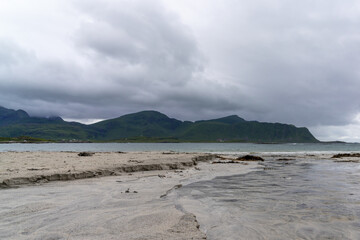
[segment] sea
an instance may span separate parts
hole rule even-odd
[[[262,239],[266,240],[289,239],[360,239],[360,163],[335,161],[331,158],[321,160],[310,157],[321,154],[360,152],[360,144],[330,143],[304,144],[261,144],[239,143],[70,143],[52,143],[50,144],[0,144],[0,151],[92,151],[97,152],[122,151],[126,152],[135,151],[163,151],[220,153],[232,154],[236,156],[247,153],[269,153],[281,156],[291,156],[288,160],[279,161],[275,158],[270,158],[260,163],[249,172],[245,174],[237,174],[230,176],[220,176],[210,180],[199,181],[190,183],[176,190],[177,206],[184,210],[190,210],[199,217],[200,229],[207,234],[208,239]],[[307,158],[295,157],[304,154]],[[191,202],[191,209],[187,208]]]
[[[6,144],[0,144],[0,152],[13,151],[72,151],[79,152],[83,151],[104,152],[109,152],[122,151],[126,152],[139,151],[164,151],[187,152],[221,153],[233,153],[254,152],[275,152],[279,153],[294,152],[321,152],[355,152],[360,151],[360,143],[297,143],[275,144],[264,144],[242,143],[25,143],[8,143]]]

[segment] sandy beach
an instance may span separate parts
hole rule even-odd
[[[304,169],[315,161],[324,165],[332,163],[347,167],[357,166],[359,158],[353,155],[332,158],[333,153],[263,153],[255,155],[262,157],[266,161],[236,160],[241,154],[236,155],[196,153],[158,152],[96,152],[87,156],[79,156],[77,152],[1,152],[0,157],[0,239],[151,239],[220,239],[227,234],[230,239],[238,239],[237,235],[228,235],[236,232],[234,229],[227,231],[230,226],[238,227],[231,219],[232,213],[220,207],[205,194],[188,186],[204,183],[204,192],[210,185],[204,182],[220,177],[243,176],[253,173],[258,174],[256,178],[249,177],[247,181],[254,181],[263,177],[273,176],[278,183],[292,182],[292,166]],[[244,229],[245,236],[252,236],[250,232],[255,231],[254,236],[266,236],[271,230],[261,232],[251,227]],[[257,194],[250,191],[254,188],[263,186],[257,182],[247,194]],[[263,198],[255,198],[242,204],[256,202]],[[226,200],[229,192],[224,192],[220,197]],[[341,193],[354,198],[358,195],[352,193]],[[245,217],[245,209],[236,215]],[[216,191],[223,191],[221,187],[212,190],[216,196]],[[233,201],[230,193],[228,201]],[[289,170],[280,171],[288,166]],[[277,236],[282,236],[283,232],[279,232]],[[184,188],[188,195],[184,196]],[[223,220],[221,216],[229,216]],[[242,182],[236,182],[237,187]],[[299,204],[295,206],[306,206]]]
[[[50,181],[79,179],[123,174],[127,172],[134,172],[160,170],[179,169],[194,166],[199,161],[209,160],[213,157],[208,154],[194,154],[167,152],[133,152],[129,153],[119,152],[113,152],[89,153],[90,156],[79,156],[79,152],[2,152],[0,155],[0,187],[10,187],[19,185],[41,183]]]
[[[177,207],[172,192],[186,184],[196,181],[211,179],[217,176],[246,173],[256,166],[256,162],[233,164],[230,169],[228,164],[209,164],[215,156],[207,154],[196,154],[165,152],[96,153],[91,156],[83,157],[74,152],[5,152],[0,154],[0,182],[3,188],[0,197],[0,239],[206,239],[206,235],[199,230],[199,225],[195,215]],[[72,181],[57,181],[59,180],[74,180]]]

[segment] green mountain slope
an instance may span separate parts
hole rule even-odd
[[[51,117],[47,118],[37,117],[30,117],[25,111],[21,110],[17,110],[17,111],[0,107],[0,137],[5,137],[12,138],[10,137],[28,136],[36,138],[40,138],[52,140],[73,139],[87,139],[90,131],[92,130],[87,126],[79,123],[71,122],[65,122],[62,118],[58,117]]]
[[[21,110],[17,110],[17,111],[10,109],[5,108],[0,106],[0,126],[4,126],[15,123],[20,122],[25,119],[30,118],[28,114],[25,111]]]
[[[142,111],[142,112],[131,114],[125,115],[121,117],[113,119],[107,120],[91,125],[96,132],[101,133],[96,138],[100,140],[114,140],[132,137],[171,137],[172,133],[183,123],[178,120],[169,118],[165,115],[161,113],[154,111]]]
[[[139,141],[143,142],[152,141],[156,142],[160,141],[191,142],[213,142],[217,141],[234,142],[251,142],[274,143],[297,142],[318,142],[307,128],[298,128],[292,125],[276,123],[265,123],[253,121],[247,121],[235,115],[225,117],[217,119],[197,121],[195,122],[177,120],[155,111],[144,111],[125,115],[118,118],[103,121],[90,125],[86,125],[74,122],[67,122],[59,117],[45,118],[31,117],[25,112],[21,110],[16,111],[0,107],[0,137],[8,137],[28,136],[38,138],[54,140],[72,140],[70,139],[97,141]]]

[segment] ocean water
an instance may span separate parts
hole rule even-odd
[[[343,163],[326,160],[298,159],[286,161],[280,161],[273,159],[262,163],[253,171],[246,174],[222,177],[218,177],[212,180],[196,182],[185,186],[177,191],[178,206],[186,210],[190,210],[197,215],[201,225],[201,229],[205,232],[210,240],[217,239],[317,239],[360,239],[360,163]]]
[[[52,143],[30,144],[13,143],[15,144],[0,144],[0,152],[9,151],[93,151],[97,152],[120,151],[167,151],[190,152],[208,152],[212,153],[217,152],[227,153],[248,152],[326,152],[349,152],[360,151],[360,144],[320,143],[312,144],[300,143],[278,144],[263,144],[241,143]]]

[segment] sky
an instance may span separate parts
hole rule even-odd
[[[0,0],[0,106],[13,109],[23,109],[33,116],[60,116],[67,120],[74,120],[87,123],[144,110],[157,110],[171,117],[183,120],[209,119],[236,114],[248,120],[288,123],[301,127],[308,127],[316,138],[327,141],[336,140],[360,142],[360,38],[360,2],[356,0],[301,0],[221,0],[66,0]]]

